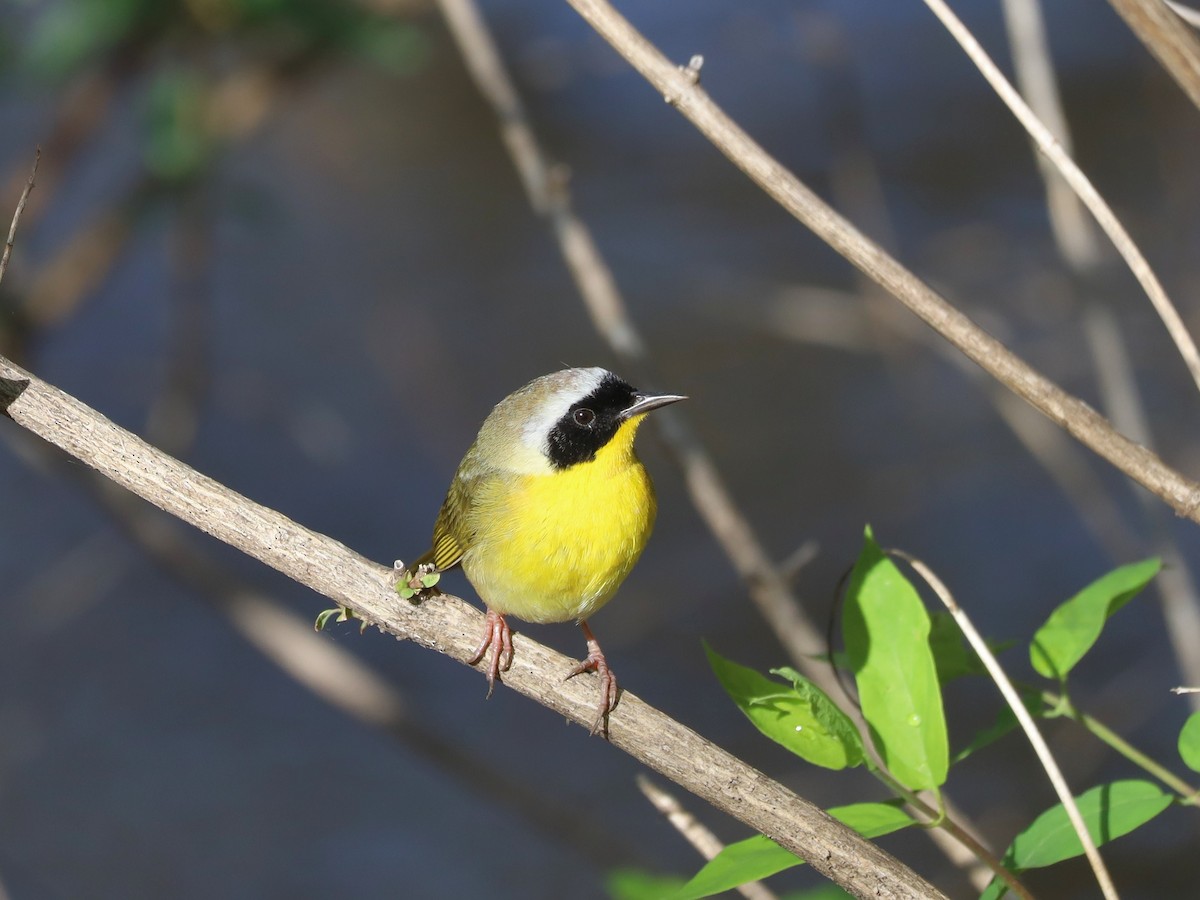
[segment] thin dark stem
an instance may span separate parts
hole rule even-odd
[[[3,251],[0,255],[0,283],[7,269],[19,222],[31,192],[34,188],[36,175],[41,156],[40,146],[35,149],[35,158],[32,169],[21,195],[14,213],[7,239],[5,243]]]

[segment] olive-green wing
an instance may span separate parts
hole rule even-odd
[[[445,571],[459,564],[469,546],[473,529],[469,521],[471,505],[469,498],[474,495],[473,486],[480,479],[458,477],[451,485],[434,526],[432,548],[412,564],[412,569],[425,564],[432,564],[437,571]]]

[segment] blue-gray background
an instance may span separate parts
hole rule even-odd
[[[50,155],[0,301],[0,341],[29,368],[129,428],[146,433],[167,383],[196,399],[196,432],[178,451],[200,470],[383,563],[420,552],[453,467],[491,405],[529,378],[565,364],[617,365],[589,322],[546,227],[531,212],[485,108],[434,10],[356,23],[349,38],[315,43],[336,3],[9,0],[0,7],[0,209],[11,210],[33,152],[63,120],[99,118]],[[465,785],[460,767],[333,710],[260,656],[201,593],[149,559],[61,463],[46,468],[10,423],[0,434],[0,881],[12,898],[603,896],[606,869],[627,863],[686,874],[698,860],[634,787],[635,762],[503,688],[486,704],[479,674],[386,637],[339,625],[326,636],[395,685],[428,731],[613,839],[615,851],[576,846]],[[572,169],[571,187],[656,357],[663,388],[689,393],[688,415],[771,553],[780,559],[811,539],[821,552],[796,581],[812,617],[824,622],[838,576],[856,554],[863,525],[931,562],[991,636],[1027,638],[1053,605],[1116,563],[1150,552],[1152,530],[1123,480],[1085,454],[1078,458],[1116,502],[1135,540],[1118,560],[1098,544],[1064,494],[1003,425],[985,391],[925,343],[867,313],[879,300],[813,301],[812,289],[857,292],[857,274],[736,172],[561,2],[483,4],[547,148]],[[1057,381],[1099,404],[1078,302],[1051,242],[1041,185],[1027,140],[921,2],[626,2],[625,12],[675,59],[705,54],[704,85],[769,150],[828,197],[833,166],[858,147],[875,161],[900,258]],[[705,664],[700,639],[760,670],[788,662],[686,496],[678,473],[649,427],[640,443],[661,495],[657,534],[618,598],[593,623],[625,687],[825,806],[881,796],[869,778],[811,770],[758,736],[719,691]],[[1190,323],[1197,325],[1198,115],[1104,2],[1048,3],[1050,37],[1080,160],[1140,240]],[[1122,613],[1081,671],[1077,699],[1177,770],[1174,736],[1188,713],[1155,594]],[[1133,279],[1114,264],[1102,300],[1120,322],[1162,454],[1186,473],[1200,469],[1195,390]],[[1013,739],[956,770],[949,789],[997,848],[1053,798],[1024,745]],[[1175,810],[1106,852],[1127,897],[1190,896],[1196,880],[1194,813]],[[223,568],[311,620],[326,601],[199,535],[187,535]],[[1069,726],[1049,726],[1074,785],[1138,775]],[[197,149],[189,141],[215,127],[192,101],[237,75],[248,125]],[[950,727],[957,747],[992,719],[999,702],[988,685],[953,688]],[[71,274],[59,255],[76,234],[111,240],[82,286],[46,286],[45,273]],[[969,889],[921,834],[885,842],[955,896]],[[960,10],[1007,69],[1007,46],[997,3],[973,0]],[[1049,896],[1092,896],[1095,888],[1079,865],[1033,880]],[[567,625],[527,629],[569,654],[583,650],[579,632]],[[746,836],[745,828],[683,798],[725,840]],[[64,113],[85,78],[105,78],[112,90]],[[154,7],[143,33],[110,22]],[[1195,528],[1167,521],[1193,559]],[[1019,650],[1007,658],[1016,675],[1030,675]]]

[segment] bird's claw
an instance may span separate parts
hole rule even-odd
[[[488,684],[487,699],[492,696],[495,682],[499,679],[501,671],[508,671],[511,667],[513,656],[513,649],[511,629],[503,615],[489,609],[487,613],[483,638],[468,663],[473,666],[479,663],[491,648],[491,657],[486,674]]]
[[[595,672],[600,680],[600,700],[597,706],[597,714],[590,730],[590,736],[600,735],[608,739],[608,715],[617,705],[619,698],[619,689],[617,680],[596,640],[585,623],[581,623],[588,643],[588,656],[573,668],[564,680],[568,680],[585,672]]]

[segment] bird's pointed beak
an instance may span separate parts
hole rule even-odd
[[[682,395],[664,394],[654,394],[643,392],[636,392],[634,396],[634,402],[620,414],[623,419],[628,419],[688,398]]]

